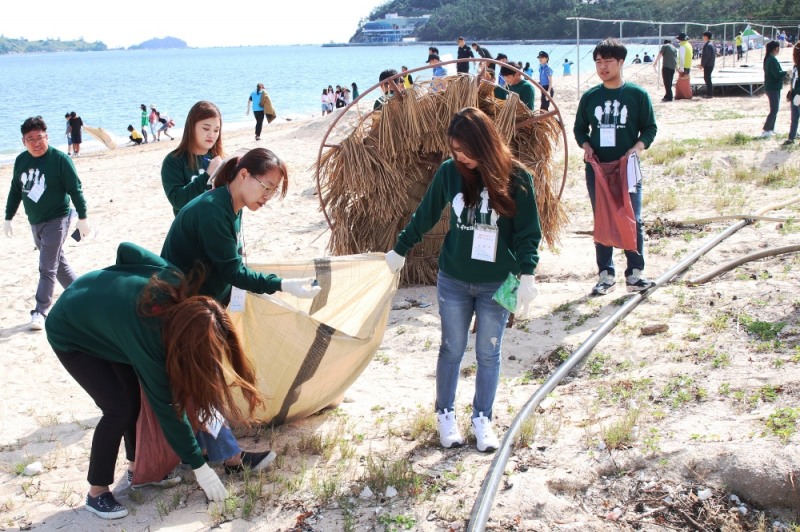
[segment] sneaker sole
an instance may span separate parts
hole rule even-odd
[[[463,441],[459,442],[452,442],[449,446],[445,445],[440,439],[440,444],[442,448],[448,449],[455,448],[459,448],[463,446]]]
[[[476,445],[477,450],[481,452],[495,452],[499,447],[500,446],[495,447],[491,446],[487,446],[483,449]]]
[[[94,514],[103,519],[111,520],[114,519],[119,519],[127,516],[129,512],[125,509],[114,512],[103,512],[91,507],[87,505],[88,506],[84,506],[85,510],[86,510]]]
[[[249,469],[253,472],[263,470],[271,464],[275,460],[277,456],[274,451],[270,451],[268,455],[257,464]],[[224,470],[226,474],[235,474],[239,473],[244,472],[245,468],[242,464],[235,466],[223,466]]]
[[[594,296],[602,295],[606,295],[611,292],[614,291],[615,287],[613,286],[605,290],[594,288],[591,293],[591,295],[596,295]]]
[[[44,325],[39,323],[34,323],[36,324],[30,324],[29,326],[29,330],[34,330],[39,331],[44,329]]]
[[[653,287],[655,285],[651,285],[647,287],[640,287],[629,285],[627,287],[627,292],[632,293],[644,292],[645,291]]]

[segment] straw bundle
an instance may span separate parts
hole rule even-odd
[[[389,250],[394,246],[396,236],[406,225],[425,193],[439,165],[451,155],[445,132],[454,113],[467,106],[478,107],[493,119],[501,134],[507,141],[515,157],[528,167],[533,177],[544,240],[550,246],[556,245],[560,233],[567,223],[567,216],[557,195],[559,180],[554,174],[554,154],[561,130],[561,121],[554,116],[539,118],[512,93],[507,101],[494,98],[494,85],[469,75],[460,75],[421,83],[391,98],[376,112],[364,113],[361,101],[346,109],[341,118],[352,122],[349,135],[322,153],[316,167],[322,207],[331,227],[330,252],[337,255]],[[438,254],[449,225],[449,207],[444,210],[442,219],[409,254],[400,280],[403,285],[436,283]],[[330,146],[327,135],[322,146]]]

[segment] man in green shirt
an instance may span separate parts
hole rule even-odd
[[[524,79],[521,73],[504,64],[499,71],[506,82],[506,89],[517,94],[522,102],[530,109],[533,110],[535,101],[535,90],[533,85],[528,80]]]
[[[47,313],[52,303],[56,279],[66,289],[77,277],[66,260],[63,250],[71,220],[70,199],[76,210],[78,218],[76,240],[86,236],[91,232],[87,218],[86,203],[82,193],[81,184],[72,161],[67,155],[49,146],[46,124],[41,116],[27,118],[21,126],[22,140],[26,150],[16,158],[6,206],[4,232],[7,237],[14,236],[11,222],[21,202],[31,226],[34,243],[39,252],[39,280],[35,298],[35,307],[31,312],[30,329],[42,331]]]
[[[595,208],[595,174],[589,162],[595,156],[601,162],[613,162],[625,157],[627,161],[633,156],[634,168],[638,170],[638,154],[652,144],[657,131],[655,117],[648,93],[640,87],[623,80],[622,69],[627,53],[626,47],[613,39],[606,39],[598,44],[593,52],[597,74],[603,83],[588,90],[582,95],[576,115],[573,132],[578,145],[583,148],[586,165],[586,181],[593,212]],[[628,189],[636,223],[637,250],[625,250],[627,265],[625,272],[627,288],[629,292],[640,292],[652,287],[654,283],[644,277],[643,230],[641,215],[642,195],[642,184],[640,179],[632,186],[629,179]],[[595,242],[599,280],[592,291],[592,295],[604,295],[615,288],[615,270],[613,260],[613,248]]]

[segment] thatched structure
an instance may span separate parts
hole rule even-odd
[[[363,113],[366,93],[342,112],[323,140],[316,168],[321,205],[331,229],[329,248],[333,255],[340,255],[389,250],[394,246],[397,234],[407,223],[426,191],[439,165],[451,155],[445,132],[454,113],[465,107],[478,107],[494,120],[500,132],[507,140],[515,156],[530,168],[533,177],[544,240],[550,246],[555,244],[567,218],[559,199],[563,178],[554,174],[554,153],[563,130],[559,112],[530,111],[513,92],[506,101],[494,97],[495,85],[472,75],[459,75],[416,84],[409,90],[402,90],[402,80],[397,80],[395,95],[386,102],[380,110],[372,112],[372,97],[367,100],[370,110]],[[438,268],[438,255],[449,221],[449,208],[444,211],[442,219],[410,253],[402,273],[401,284],[434,284]]]

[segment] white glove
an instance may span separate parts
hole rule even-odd
[[[87,237],[91,233],[91,229],[89,225],[88,219],[79,219],[76,224],[76,227],[79,232],[82,239]]]
[[[538,290],[535,285],[535,279],[533,275],[522,275],[520,278],[520,283],[517,292],[517,305],[515,310],[515,314],[519,314],[523,316],[528,314],[529,306],[532,301],[538,296]]]
[[[289,279],[282,279],[281,286],[281,291],[289,293],[299,298],[313,298],[321,291],[321,287],[316,284],[316,279],[312,277],[307,278]]]
[[[406,258],[400,255],[393,250],[391,250],[385,254],[385,260],[389,269],[393,274],[397,274],[403,267],[405,263]]]
[[[13,236],[13,232],[12,225],[10,220],[5,220],[4,225],[4,232],[6,237],[11,237]]]
[[[218,502],[223,502],[228,496],[228,492],[224,485],[215,471],[208,466],[208,464],[203,464],[202,466],[194,470],[194,472],[197,482],[204,491],[209,501]]]

